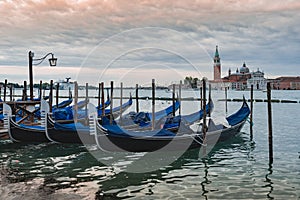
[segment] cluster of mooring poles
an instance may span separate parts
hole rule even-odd
[[[259,102],[263,102],[266,101],[267,103],[268,123],[268,134],[269,154],[269,164],[272,164],[273,162],[273,143],[272,124],[272,108],[271,106],[272,102],[283,102],[281,103],[287,102],[292,103],[296,103],[298,102],[290,101],[284,101],[286,100],[277,101],[272,100],[271,95],[271,85],[269,81],[267,84],[267,100],[257,101],[256,99],[255,101]],[[250,126],[250,139],[252,142],[253,138],[253,105],[254,99],[253,94],[253,85],[251,85],[250,94],[250,116],[249,120]],[[228,100],[227,95],[227,87],[225,87],[225,111],[227,115],[227,104]],[[236,99],[235,101],[240,101]]]
[[[271,87],[269,82],[267,85],[267,93],[268,131],[269,153],[269,162],[273,164],[273,150],[272,121],[272,110],[271,105],[272,101],[271,96]],[[207,116],[210,117],[210,113],[206,113],[205,104],[206,106],[206,80],[202,78],[202,84],[200,88],[200,105],[203,111],[203,121],[202,130],[204,138],[203,144],[207,143],[206,142],[207,122]],[[250,119],[249,117],[250,125],[250,139],[253,140],[253,104],[254,100],[253,91],[253,85],[251,85],[250,96]],[[152,129],[154,129],[155,115],[155,100],[157,99],[155,95],[155,81],[156,80],[152,79],[152,97],[150,97],[152,100]],[[78,83],[74,82],[75,85],[74,90],[74,121],[77,122],[77,115],[78,107],[77,105],[79,96],[78,95]],[[104,84],[104,82],[99,83],[98,102],[98,107],[100,104],[104,105]],[[113,94],[114,83],[115,82],[111,81],[110,86],[110,96],[111,100],[110,107],[110,115],[112,116],[113,104],[114,95]],[[137,83],[135,90],[136,108],[136,112],[139,112],[139,88]],[[172,92],[173,111],[172,115],[175,116],[175,83],[172,86],[173,91]],[[52,100],[52,96],[53,80],[50,80],[50,92],[49,96],[50,112],[51,110]],[[120,83],[120,105],[122,105],[123,98],[123,83]],[[180,81],[179,88],[178,100],[181,104],[182,99],[181,95],[182,83]],[[227,88],[225,88],[225,108],[226,114],[228,110],[227,103]],[[57,85],[56,90],[56,105],[58,104],[59,92],[59,85]],[[88,98],[88,83],[86,83],[86,98]],[[209,99],[211,99],[211,87],[209,84]],[[102,109],[102,115],[106,114],[105,113],[105,107],[103,105]],[[39,94],[41,95],[42,91],[41,90],[42,80],[40,83],[40,90]],[[179,114],[181,114],[181,106],[179,109]],[[24,90],[24,96],[26,96],[26,90]],[[110,123],[112,123],[112,117],[110,118]],[[26,80],[23,84],[26,85]],[[5,82],[7,85],[7,80]],[[5,95],[4,98],[5,101]]]
[[[272,102],[293,103],[297,103],[297,102],[286,100],[271,100],[271,86],[269,82],[267,84],[267,99],[265,100],[254,99],[253,94],[253,85],[251,85],[250,94],[250,125],[250,139],[253,140],[253,102],[267,102],[268,122],[268,132],[269,154],[269,162],[273,164],[273,147],[272,124],[272,109],[271,104]],[[18,97],[19,96],[14,94],[14,89],[13,84],[9,84],[6,78],[3,86],[3,101],[13,106],[13,111],[16,110],[16,105],[33,106],[40,103],[40,100],[46,95],[42,95],[42,81],[40,81],[39,86],[39,93],[38,100],[34,100],[31,93],[30,96],[30,100],[28,100],[27,89],[27,83],[28,82],[24,81],[24,88],[21,95],[22,101],[15,101],[14,97]],[[200,87],[200,98],[182,98],[181,95],[182,85],[182,81],[180,81],[177,100],[181,103],[182,100],[200,100],[200,106],[203,111],[203,124],[202,129],[204,137],[204,144],[207,130],[206,119],[207,116],[210,117],[210,113],[206,113],[206,90],[207,86],[206,83],[206,79],[202,78],[202,83]],[[175,84],[172,85],[172,97],[170,98],[162,97],[164,98],[157,98],[155,95],[155,79],[152,79],[152,97],[150,97],[152,100],[152,129],[154,129],[155,115],[155,100],[172,100],[173,104],[173,111],[172,115],[175,116]],[[77,122],[78,118],[77,114],[78,112],[78,98],[80,98],[78,94],[78,84],[75,80],[74,85],[74,121]],[[98,107],[100,104],[104,105],[104,84],[102,81],[99,85],[98,97],[93,97],[98,99]],[[136,108],[136,112],[139,112],[139,99],[150,99],[147,97],[139,97],[139,85],[136,83],[135,92]],[[113,106],[113,100],[114,98],[113,93],[114,83],[112,80],[110,83],[110,96],[111,100],[110,105],[110,115],[112,116]],[[53,90],[53,80],[50,80],[49,103],[50,108],[50,112],[52,112]],[[225,99],[220,99],[225,101],[225,111],[227,115],[228,108],[227,105],[229,101],[242,101],[238,99],[229,100],[227,96],[227,87],[225,87]],[[55,94],[56,102],[57,106],[59,102],[59,98],[67,98],[71,97],[63,96],[59,96],[59,82],[56,86],[56,96]],[[120,106],[123,103],[123,99],[129,97],[123,97],[123,82],[120,85]],[[86,94],[85,96],[87,102],[88,100],[88,83],[86,83]],[[28,111],[29,119],[33,120],[33,113]],[[9,88],[9,95],[10,101],[7,101],[7,88]],[[211,87],[209,84],[209,100],[211,97]],[[102,106],[102,115],[106,114],[105,113],[105,108],[106,107]],[[1,97],[2,87],[0,87],[0,99]],[[181,114],[181,105],[179,108],[179,114]],[[112,123],[112,117],[110,118],[110,123]],[[25,118],[18,122],[21,123]],[[121,113],[122,111],[122,105],[121,107]]]

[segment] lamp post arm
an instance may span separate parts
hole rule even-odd
[[[46,58],[47,56],[52,55],[52,58],[54,56],[53,53],[49,53],[44,56],[45,57],[33,59],[33,61],[38,61],[40,62],[36,63],[32,65],[38,65],[42,63]]]

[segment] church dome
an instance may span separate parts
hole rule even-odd
[[[245,63],[244,63],[242,67],[240,69],[240,73],[245,74],[245,73],[249,73],[250,72],[248,67],[247,67]]]

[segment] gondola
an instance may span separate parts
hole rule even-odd
[[[15,142],[24,142],[37,143],[48,142],[53,141],[46,136],[46,130],[45,126],[41,126],[37,125],[37,126],[21,124],[17,124],[10,115],[9,120],[9,122],[8,133],[11,140]],[[132,100],[131,98],[129,102],[125,103],[125,107],[122,109],[126,110],[125,108],[130,104],[131,106]],[[44,106],[48,105],[46,101],[42,101],[44,104]],[[72,137],[68,143],[73,143],[72,139]],[[84,102],[81,104],[85,104]]]
[[[42,126],[38,125],[36,126],[32,125],[18,124],[16,123],[11,115],[11,109],[8,105],[5,104],[5,108],[10,111],[6,111],[6,113],[10,113],[7,115],[8,125],[8,133],[11,140],[15,142],[22,142],[35,143],[50,142],[46,136],[45,131],[45,124],[44,122]],[[49,105],[45,100],[41,100],[41,111],[42,121],[45,121],[45,116],[49,111]]]
[[[107,119],[102,121],[102,126],[97,122],[95,138],[98,148],[105,151],[110,151],[142,152],[165,151],[181,151],[196,148],[200,148],[203,144],[204,140],[201,126],[195,131],[188,126],[181,124],[177,133],[164,129],[149,131],[129,131],[122,128],[116,124],[110,125]],[[246,121],[250,113],[250,110],[245,99],[244,99],[242,107],[235,113],[227,118],[229,126],[219,125],[215,125],[212,119],[208,119],[208,128],[205,139],[205,144],[214,144],[218,142],[228,140],[240,132]]]
[[[152,113],[146,112],[137,112],[139,113],[133,112],[131,112],[126,115],[122,117],[122,121],[120,118],[117,122],[123,126],[128,128],[132,126],[132,127],[136,128],[137,126],[140,127],[145,128],[150,126],[152,122]],[[155,122],[156,121],[158,121],[166,117],[167,117],[173,113],[173,111],[175,112],[179,109],[180,105],[180,103],[179,101],[175,101],[174,105],[172,105],[164,109],[154,113]]]
[[[5,140],[10,138],[8,133],[8,129],[6,128],[4,128],[3,125],[4,116],[2,112],[0,115],[0,127],[2,127],[0,130],[0,140]],[[63,108],[71,104],[72,102],[72,98],[70,98],[58,104],[53,106],[53,108],[54,110],[58,108]],[[41,114],[39,106],[34,114],[34,117],[39,119],[41,118]],[[15,121],[18,121],[23,118],[20,116],[22,115],[22,111],[18,112],[20,113],[16,113],[15,117]],[[39,101],[41,99],[35,99],[35,101]],[[49,98],[45,97],[44,100],[48,99]],[[22,129],[24,128],[28,128],[26,127],[22,127]],[[16,122],[15,125],[17,124]],[[13,124],[12,126],[14,126]]]
[[[46,136],[45,131],[45,127],[28,125],[21,124],[17,124],[13,119],[12,117],[9,117],[9,127],[8,132],[11,140],[15,142],[26,142],[35,143],[50,142]]]
[[[89,135],[89,127],[84,125],[81,122],[64,124],[57,122],[54,121],[50,116],[51,115],[47,115],[46,132],[46,136],[50,141],[58,143],[66,143],[83,144],[81,143],[90,144],[95,144],[95,141],[94,136]]]
[[[54,105],[53,104],[52,109],[56,109],[63,108],[70,105],[72,103],[73,99],[71,98],[68,99],[61,102],[56,105]]]
[[[56,105],[54,105],[52,106],[52,110],[55,111],[57,109],[62,109],[68,106],[72,103],[73,99],[71,98],[68,99],[63,101]],[[36,118],[40,118],[41,117],[41,113],[39,107],[36,107],[36,113],[35,111],[34,115]],[[3,113],[0,113],[0,122],[4,122],[3,121],[4,118]],[[20,113],[16,113],[16,115],[22,115],[22,111],[18,112]],[[38,101],[41,100],[37,98],[33,101]],[[49,97],[45,97],[44,100],[45,100]]]
[[[53,120],[50,116],[51,115],[47,115],[47,121],[46,125],[47,129],[46,130],[46,134],[47,138],[53,142],[62,143],[74,143],[83,144],[81,143],[88,144],[95,144],[95,140],[94,136],[90,135],[90,130],[86,123],[85,124],[86,120],[80,120],[75,125],[74,121],[73,123],[60,123]],[[117,117],[129,108],[132,104],[132,97],[130,97],[130,99],[125,103],[121,106],[116,107],[112,109],[113,115],[115,117]],[[105,109],[105,115],[111,114],[110,113],[110,109]],[[102,114],[102,109],[101,112],[98,108],[97,113],[99,118]]]
[[[0,140],[5,140],[9,139],[9,137],[7,129],[0,129]]]
[[[178,132],[179,127],[182,123],[184,126],[188,126],[193,124],[203,119],[204,112],[201,108],[200,110],[190,114],[186,115],[169,116],[165,118],[163,118],[156,123],[155,128],[163,127],[163,129],[171,130],[173,132]],[[209,115],[213,112],[214,106],[213,102],[210,98],[209,101],[205,106],[206,114]],[[127,127],[123,127],[121,128],[126,128],[127,130]]]
[[[121,106],[116,107],[112,108],[113,117],[114,119],[117,118],[124,112],[132,105],[132,97],[130,94],[130,97],[128,101]],[[100,108],[99,110],[98,107],[96,107],[97,111],[97,114],[99,118],[104,114],[102,114],[103,110]],[[105,108],[104,113],[105,116],[110,115],[111,110],[110,109],[106,109]]]
[[[68,106],[72,103],[73,99],[71,98],[68,99],[63,101],[56,105],[53,105],[52,108],[52,112],[53,112],[58,109],[62,109]],[[35,114],[34,116],[37,118],[40,118],[41,117],[41,113],[39,109]]]
[[[69,123],[72,123],[73,119],[73,115],[74,105],[67,107],[53,110],[53,118],[57,121],[64,121],[69,120]],[[87,110],[83,109],[89,102],[89,100],[82,100],[84,101],[80,101],[77,105],[78,113],[78,118],[85,118],[86,112],[86,111]],[[105,108],[110,105],[111,101],[109,98],[108,98],[106,102],[104,104],[104,108]],[[102,105],[95,107],[99,110],[102,110]],[[132,100],[131,102],[130,106],[132,104]]]

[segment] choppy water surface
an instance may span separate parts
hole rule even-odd
[[[300,112],[300,103],[294,104],[272,103],[273,121],[274,163],[270,165],[268,159],[267,104],[256,102],[254,106],[254,132],[253,141],[250,141],[248,123],[243,127],[243,132],[232,140],[225,143],[218,144],[206,157],[202,158],[197,149],[188,151],[175,161],[154,171],[139,173],[129,173],[122,170],[128,163],[124,158],[114,165],[107,166],[99,162],[88,152],[84,146],[60,144],[18,144],[7,141],[1,141],[0,148],[0,158],[6,177],[6,186],[0,189],[0,199],[8,199],[8,189],[22,191],[17,184],[21,183],[42,185],[50,188],[46,195],[55,193],[72,194],[76,196],[56,196],[60,199],[113,199],[117,198],[150,199],[290,199],[300,199],[300,153],[299,140],[300,121],[298,117]],[[216,91],[212,94],[215,101],[215,109],[212,116],[221,122],[225,115],[224,103],[216,100],[225,97],[222,91]],[[283,99],[300,100],[300,91],[275,91],[271,94],[274,98]],[[183,113],[189,113],[198,108],[200,102],[184,102]],[[229,91],[228,98],[242,98],[243,93],[248,98],[250,92],[237,92]],[[241,102],[228,102],[228,113],[232,113],[240,107]],[[266,93],[260,92],[255,92],[255,98],[266,98]],[[141,155],[128,154],[124,156],[129,160]],[[167,106],[169,102],[158,102],[157,108]],[[183,91],[184,95],[193,96],[195,91]],[[162,159],[171,156],[167,153],[160,155]],[[152,165],[157,164],[150,160],[147,164]],[[24,191],[23,199],[29,198]],[[146,105],[150,102],[141,102],[142,106]],[[160,95],[170,95],[163,91]],[[160,162],[157,158],[155,162]]]

